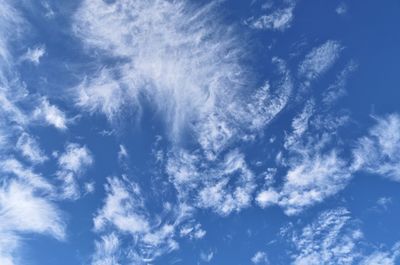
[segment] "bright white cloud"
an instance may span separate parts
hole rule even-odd
[[[57,106],[50,104],[48,100],[45,98],[43,98],[39,106],[33,112],[33,118],[39,120],[43,121],[48,124],[53,126],[58,129],[63,130],[67,129],[67,123],[68,121],[64,112],[61,111]]]
[[[65,226],[60,212],[53,203],[44,197],[38,197],[34,189],[27,185],[18,181],[12,181],[4,183],[0,186],[0,261],[6,264],[15,264],[13,260],[17,256],[17,252],[21,240],[21,234],[28,234],[32,233],[49,235],[59,240],[64,240],[65,236]]]
[[[345,162],[339,158],[335,152],[320,156],[322,155],[317,154],[313,157],[305,157],[297,163],[293,165],[286,175],[285,182],[280,193],[281,197],[280,198],[279,204],[284,207],[287,214],[293,214],[297,213],[303,209],[316,203],[321,202],[326,198],[335,194],[346,186],[351,177],[351,173],[347,170],[347,166]]]
[[[119,112],[127,110],[140,114],[140,95],[145,94],[164,118],[172,139],[179,140],[184,133],[190,131],[193,138],[208,152],[209,158],[213,158],[235,138],[239,137],[243,126],[246,130],[249,125],[255,128],[268,123],[286,104],[290,90],[290,81],[285,72],[284,82],[271,88],[267,85],[257,90],[251,100],[243,102],[238,95],[248,87],[243,86],[249,81],[240,62],[246,52],[242,39],[234,36],[235,29],[220,24],[216,11],[217,2],[194,8],[189,4],[179,1],[171,2],[154,0],[145,2],[134,0],[112,3],[98,0],[83,2],[75,15],[75,32],[87,46],[108,55],[123,58],[125,63],[113,68],[103,68],[93,77],[85,79],[77,88],[77,105],[91,112],[103,112],[111,121]]]

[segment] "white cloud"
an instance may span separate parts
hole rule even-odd
[[[292,252],[292,265],[317,265],[321,264],[330,265],[351,265],[355,264],[364,265],[370,265],[374,264],[385,265],[394,265],[400,254],[400,242],[396,243],[390,250],[384,250],[384,245],[378,248],[365,241],[363,233],[360,229],[360,224],[359,220],[353,218],[348,210],[344,208],[335,208],[337,209],[327,210],[321,213],[309,224],[305,226],[298,232],[290,225],[288,229],[284,229],[282,235],[290,241],[294,248]]]
[[[108,180],[109,184],[106,186],[107,194],[103,207],[96,216],[94,220],[95,229],[101,231],[107,224],[111,224],[121,231],[141,234],[148,232],[150,228],[150,225],[145,214],[141,213],[143,212],[144,203],[141,198],[139,187],[136,184],[123,182],[117,178],[109,178]]]
[[[279,204],[284,207],[287,214],[296,214],[304,208],[312,205],[318,202],[322,202],[326,198],[335,194],[346,186],[351,177],[351,173],[347,169],[346,163],[338,157],[335,151],[321,156],[317,154],[313,157],[304,157],[304,160],[300,160],[298,164],[293,165],[286,175],[284,184],[280,193],[281,197],[280,198]]]
[[[38,46],[32,49],[30,48],[28,48],[27,52],[23,55],[21,59],[29,61],[36,65],[37,65],[40,63],[40,59],[46,54],[46,50],[44,45],[40,45],[42,46]]]
[[[295,1],[291,1],[287,7],[281,8],[275,10],[269,14],[267,14],[257,17],[251,17],[244,22],[251,27],[257,29],[263,29],[283,31],[291,27],[292,22],[294,18],[293,12],[295,7]]]
[[[336,100],[346,94],[346,92],[345,87],[349,78],[350,74],[357,70],[358,66],[356,62],[352,61],[350,61],[338,75],[337,74],[336,80],[333,84],[329,86],[325,92],[323,93],[323,97],[322,102],[325,104],[329,105],[333,104]]]
[[[120,145],[119,147],[118,156],[119,160],[121,160],[125,159],[129,157],[129,155],[124,145]]]
[[[278,203],[280,198],[280,194],[274,190],[273,189],[270,189],[262,191],[257,195],[256,200],[256,201],[260,207],[266,207],[270,205],[276,204]]]
[[[201,260],[205,262],[209,262],[213,259],[214,255],[214,252],[212,251],[208,252],[209,253],[202,252],[200,255]]]
[[[256,130],[265,125],[281,111],[288,101],[291,85],[286,69],[282,83],[272,87],[266,86],[256,90],[250,100],[242,100],[238,95],[248,89],[245,84],[250,83],[250,78],[244,76],[245,71],[240,62],[247,52],[242,38],[235,36],[235,29],[221,24],[217,14],[216,3],[193,7],[188,3],[177,1],[173,2],[152,0],[146,2],[134,0],[113,3],[97,0],[95,1],[83,1],[75,16],[74,31],[89,48],[106,55],[125,59],[118,67],[101,68],[92,78],[87,77],[77,88],[77,105],[91,113],[102,112],[112,121],[121,111],[135,112],[140,115],[140,96],[145,95],[164,119],[168,129],[170,138],[178,143],[183,135],[189,136],[206,151],[209,159],[213,159],[230,143],[241,136],[249,128]],[[282,68],[283,62],[274,62]]]
[[[360,263],[360,265],[373,265],[377,264],[382,265],[393,265],[397,264],[396,260],[399,260],[400,256],[400,242],[397,242],[392,248],[392,249],[387,251],[379,250],[374,251],[373,253],[365,257]]]
[[[257,264],[269,264],[268,258],[266,253],[261,251],[259,251],[254,254],[254,255],[251,259],[252,263]]]
[[[309,125],[309,121],[315,110],[315,104],[313,100],[308,100],[310,101],[307,101],[302,111],[296,115],[292,121],[292,133],[286,137],[284,145],[285,148],[290,148],[290,146],[296,143],[303,135],[307,130]]]
[[[361,240],[363,236],[361,231],[357,227],[351,218],[350,213],[345,209],[340,208],[326,211],[319,215],[318,218],[309,225],[305,226],[300,233],[295,232],[290,238],[297,251],[293,259],[293,265],[317,265],[321,264],[330,265],[350,265],[354,263],[361,253],[359,248]]]
[[[120,241],[118,237],[115,233],[111,233],[100,237],[102,238],[94,243],[96,248],[95,253],[92,258],[92,265],[117,265],[121,264],[118,260],[120,255],[119,250],[121,242]]]
[[[40,103],[39,107],[36,108],[33,112],[33,118],[39,120],[43,121],[48,124],[53,126],[58,129],[63,130],[67,129],[67,123],[68,121],[64,112],[61,111],[57,106],[50,104],[48,100],[45,98],[43,98]]]
[[[34,189],[23,183],[16,181],[3,182],[0,188],[0,262],[5,262],[1,264],[15,264],[14,261],[18,257],[17,252],[22,240],[22,234],[28,234],[32,233],[49,235],[59,240],[65,240],[65,226],[60,211],[54,205],[54,204],[44,197],[37,197]]]
[[[340,43],[337,41],[330,40],[319,46],[313,49],[306,55],[304,60],[300,64],[298,72],[300,77],[303,77],[305,80],[305,85],[308,86],[311,81],[316,79],[326,72],[336,62],[339,57],[341,50],[343,49]]]
[[[16,147],[22,154],[25,157],[33,163],[42,163],[48,159],[48,158],[44,153],[39,146],[39,144],[35,138],[24,132],[21,135],[18,139],[16,146]]]
[[[63,192],[62,198],[78,199],[81,193],[79,184],[78,179],[94,162],[92,155],[88,148],[74,143],[69,143],[66,147],[65,152],[58,157],[58,161],[59,169],[57,173],[58,178],[63,182],[62,188]]]
[[[336,150],[332,150],[326,153],[321,152],[322,146],[303,145],[301,144],[293,147],[290,151],[294,154],[291,154],[287,162],[288,170],[284,177],[283,182],[279,187],[268,187],[258,193],[256,201],[260,207],[266,207],[276,204],[283,208],[287,215],[294,215],[315,204],[321,202],[325,199],[336,194],[340,191],[345,188],[352,176],[347,164],[344,160],[339,157]],[[316,140],[319,145],[324,139]]]
[[[198,157],[192,156],[187,160],[175,159],[171,157],[167,166],[167,170],[172,178],[171,180],[177,189],[180,197],[186,202],[191,205],[202,208],[210,209],[221,215],[228,215],[250,206],[252,198],[252,194],[255,188],[254,175],[247,165],[243,155],[236,150],[227,153],[223,161],[213,168],[199,168],[196,164]]]
[[[189,236],[195,239],[203,237],[205,232],[201,229],[199,225],[195,225],[191,231],[185,231],[189,226],[187,225],[181,226],[182,222],[186,219],[189,211],[188,207],[181,205],[174,210],[169,206],[165,209],[168,213],[167,217],[163,214],[159,214],[150,213],[146,208],[142,193],[139,186],[135,183],[129,180],[127,176],[120,178],[113,177],[108,179],[108,183],[106,186],[107,195],[104,201],[104,205],[98,212],[94,219],[94,227],[96,232],[100,234],[106,234],[113,230],[116,235],[126,236],[130,235],[130,244],[122,252],[123,258],[127,259],[135,264],[148,264],[161,255],[180,248],[175,238],[179,232],[183,236]]]
[[[73,143],[69,143],[66,147],[65,153],[61,154],[58,159],[58,163],[60,167],[64,170],[72,171],[74,173],[80,173],[84,171],[87,167],[93,165],[93,158],[89,150],[86,146],[81,146],[77,144]]]
[[[201,228],[201,224],[198,223],[196,224],[189,223],[189,224],[183,226],[180,230],[180,236],[183,237],[187,237],[191,239],[199,239],[203,238],[206,234],[206,231]]]
[[[359,139],[356,147],[353,152],[354,160],[352,167],[354,171],[360,170],[378,174],[396,181],[400,181],[400,116],[397,114],[391,114],[391,115],[376,118],[376,122],[377,124],[370,129],[368,135]]]
[[[34,173],[31,169],[26,167],[17,160],[13,158],[3,159],[5,160],[0,161],[1,168],[0,172],[4,174],[12,174],[19,179],[20,182],[23,182],[34,188],[45,192],[51,194],[54,190],[53,186],[44,178],[38,174]]]

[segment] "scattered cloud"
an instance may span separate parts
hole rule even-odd
[[[48,158],[44,153],[39,146],[39,144],[35,138],[24,132],[25,133],[22,133],[17,142],[16,147],[22,154],[25,157],[30,161],[35,164],[39,164],[42,163],[48,159]]]
[[[92,258],[92,265],[118,265],[122,264],[117,260],[119,260],[120,250],[119,251],[121,242],[118,237],[115,233],[111,233],[100,237],[100,240],[96,241],[95,244],[95,252]]]
[[[393,265],[397,264],[399,259],[400,259],[400,242],[398,242],[389,250],[377,250],[373,252],[373,253],[365,257],[360,263],[360,265],[372,265],[376,264],[383,265]]]
[[[213,259],[214,255],[214,252],[212,251],[208,252],[209,253],[202,252],[200,255],[201,260],[208,263],[209,262]]]
[[[65,240],[65,226],[61,213],[51,201],[45,197],[39,197],[34,189],[28,185],[18,181],[10,181],[1,183],[0,190],[0,261],[6,264],[14,264],[15,259],[18,258],[17,252],[21,244],[22,238],[22,234],[31,234],[31,233],[48,235],[59,240]]]
[[[400,116],[397,114],[393,114],[382,117],[376,117],[376,124],[369,131],[368,135],[359,139],[356,147],[353,152],[354,161],[352,167],[354,171],[358,170],[365,171],[375,174],[381,175],[395,181],[400,181],[400,121]]]
[[[266,253],[261,251],[259,251],[254,254],[254,255],[251,259],[252,263],[257,264],[269,264],[268,258]]]
[[[81,146],[78,144],[72,143],[67,144],[65,152],[58,157],[58,161],[59,169],[56,174],[63,184],[62,198],[79,199],[81,193],[80,188],[78,183],[78,179],[94,162],[93,156],[89,150],[86,146]]]
[[[278,8],[272,11],[271,13],[259,16],[260,17],[252,17],[246,20],[244,23],[255,29],[274,30],[283,31],[291,27],[292,22],[294,18],[293,12],[295,7],[295,1],[289,1],[288,5],[282,8]]]
[[[337,41],[329,40],[323,44],[313,49],[305,56],[304,60],[300,64],[298,71],[299,76],[305,79],[305,85],[308,86],[310,82],[316,79],[326,72],[338,59],[341,51],[343,48],[341,44]]]
[[[133,182],[126,176],[122,176],[122,178],[110,177],[106,186],[107,195],[104,201],[103,207],[99,210],[94,219],[94,228],[97,233],[107,235],[112,231],[117,235],[124,236],[129,235],[135,239],[134,241],[130,240],[128,246],[123,251],[122,258],[136,264],[147,264],[162,254],[168,253],[179,248],[178,243],[175,238],[179,235],[184,236],[193,235],[193,238],[201,238],[205,234],[198,225],[195,225],[191,231],[188,225],[184,225],[183,221],[187,219],[187,207],[185,206],[175,209],[167,206],[168,215],[150,213],[147,209],[145,200],[139,185]],[[98,257],[109,256],[109,252],[105,251],[102,243],[95,254],[94,258]],[[101,251],[106,253],[99,253]],[[93,264],[99,264],[94,262]]]
[[[296,251],[293,255],[293,265],[311,265],[324,264],[328,265],[339,264],[348,265],[353,264],[361,254],[359,247],[363,238],[363,234],[352,219],[349,211],[343,208],[339,208],[326,211],[320,214],[316,220],[302,229],[300,233],[295,232],[290,238]]]
[[[42,121],[48,124],[53,126],[58,129],[63,130],[67,129],[67,125],[68,121],[64,112],[62,111],[56,106],[49,103],[48,99],[44,98],[41,101],[40,105],[33,112],[33,117],[34,119]]]
[[[46,49],[44,45],[40,45],[31,49],[32,48],[28,48],[27,52],[21,57],[21,60],[26,61],[28,61],[36,65],[38,65],[39,64],[41,59],[46,53]]]

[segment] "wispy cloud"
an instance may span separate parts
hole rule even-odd
[[[78,199],[81,193],[78,180],[79,177],[84,174],[87,169],[94,163],[94,159],[91,153],[87,147],[72,143],[69,143],[66,147],[65,152],[59,156],[58,161],[59,169],[56,173],[58,177],[63,183],[63,194],[61,197],[65,198],[74,199]]]
[[[330,68],[332,67],[339,57],[340,53],[343,48],[341,44],[337,41],[330,40],[317,47],[313,49],[306,55],[304,59],[300,64],[298,71],[299,76],[304,79],[304,85],[309,86],[312,81],[318,78],[323,74]]]
[[[44,98],[42,98],[42,99],[39,106],[33,111],[33,119],[41,121],[49,125],[51,125],[58,129],[63,130],[67,129],[67,125],[68,121],[64,112],[62,111],[56,106],[49,103],[48,99]]]
[[[14,259],[18,257],[17,252],[22,240],[20,233],[27,233],[46,234],[60,240],[64,240],[65,236],[65,227],[61,213],[52,202],[45,198],[37,196],[35,190],[29,186],[18,181],[12,181],[4,183],[0,186],[0,261],[5,262],[4,264],[14,264]]]
[[[271,12],[269,14],[265,14],[258,17],[249,17],[244,23],[255,29],[274,30],[283,31],[291,27],[292,22],[294,18],[293,12],[296,4],[295,1],[288,1],[287,6],[275,9]]]
[[[333,210],[329,210],[320,214],[314,222],[304,227],[300,233],[296,233],[290,238],[298,252],[294,255],[294,259],[292,264],[297,265],[310,264],[308,265],[325,264],[354,264],[360,253],[358,246],[363,236],[362,232],[358,229],[347,210],[342,208]]]
[[[268,258],[266,253],[262,251],[258,251],[258,253],[257,251],[251,259],[251,262],[255,264],[269,264]]]
[[[21,60],[26,61],[28,61],[36,65],[38,65],[39,64],[42,57],[46,54],[46,50],[45,46],[41,45],[33,48],[28,48],[27,52],[21,57]]]
[[[39,144],[35,138],[24,132],[21,135],[18,139],[16,146],[17,148],[22,154],[26,158],[33,163],[42,163],[48,159],[48,158],[44,153],[39,146]]]
[[[121,178],[113,177],[109,178],[106,187],[107,195],[104,201],[104,205],[98,212],[94,219],[94,227],[97,232],[101,234],[105,233],[106,237],[102,236],[102,243],[98,243],[97,250],[93,258],[93,264],[101,264],[100,257],[110,257],[109,260],[113,257],[118,260],[114,255],[118,250],[108,247],[110,244],[106,243],[106,238],[109,242],[109,231],[114,231],[115,235],[123,236],[128,234],[136,239],[125,248],[119,259],[127,260],[136,264],[147,264],[162,254],[168,253],[180,247],[175,239],[178,235],[178,231],[184,229],[181,225],[185,217],[185,210],[179,209],[176,214],[172,214],[171,218],[162,218],[162,213],[159,215],[148,212],[140,187],[135,183],[129,180],[126,175]],[[122,254],[128,252],[132,254]]]
[[[282,235],[288,239],[293,245],[292,265],[313,265],[321,264],[334,265],[339,264],[348,265],[357,264],[362,265],[383,264],[394,265],[400,256],[399,243],[397,243],[390,249],[384,251],[383,246],[377,247],[370,244],[366,244],[366,240],[360,227],[360,222],[352,216],[348,210],[344,208],[335,208],[337,209],[327,210],[321,213],[309,224],[305,226],[299,231],[291,227],[282,230]]]
[[[376,124],[369,131],[368,135],[359,139],[358,143],[353,152],[354,161],[352,166],[354,170],[360,170],[378,174],[396,181],[400,181],[400,133],[400,116],[397,114],[392,114],[390,115],[376,118]]]

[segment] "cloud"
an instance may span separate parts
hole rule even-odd
[[[58,129],[63,130],[64,130],[68,127],[66,126],[68,121],[64,112],[60,110],[57,106],[50,104],[48,100],[45,98],[43,98],[40,103],[39,107],[36,108],[33,112],[33,118],[37,120],[43,121],[48,124],[53,126]]]
[[[347,209],[339,207],[334,209],[324,211],[315,219],[309,224],[305,226],[299,231],[292,227],[283,230],[282,234],[292,245],[294,249],[292,251],[292,265],[315,265],[319,264],[334,265],[338,264],[345,265],[359,264],[360,265],[370,265],[374,264],[393,265],[400,254],[398,242],[390,250],[382,250],[383,246],[378,248],[365,241],[363,234],[360,228],[360,223],[357,219],[353,218],[351,214]]]
[[[324,264],[329,265],[338,264],[349,265],[354,263],[361,253],[359,248],[363,235],[351,218],[350,212],[343,208],[338,208],[333,210],[329,210],[322,213],[311,224],[304,227],[300,233],[295,232],[290,238],[297,252],[293,257],[292,265],[311,265]]]
[[[343,48],[338,41],[330,40],[319,46],[313,49],[305,56],[304,60],[300,63],[298,71],[299,76],[305,80],[305,85],[308,86],[310,82],[318,78],[328,70],[332,67],[339,57],[340,53]]]
[[[56,173],[58,177],[63,183],[62,190],[63,188],[63,193],[62,197],[72,199],[78,199],[81,193],[78,181],[78,178],[85,173],[85,172],[94,162],[93,156],[89,150],[86,146],[81,146],[78,144],[72,143],[67,144],[65,152],[58,157],[58,161],[59,169]]]
[[[359,139],[353,153],[354,160],[352,167],[354,171],[358,170],[365,171],[375,174],[381,175],[395,181],[400,181],[400,116],[397,114],[393,114],[382,117],[376,117],[376,124],[369,130],[368,135]]]
[[[170,175],[171,181],[175,186],[178,192],[178,196],[188,204],[201,208],[210,209],[221,215],[225,216],[251,206],[252,194],[255,188],[254,176],[253,172],[249,169],[243,155],[239,151],[235,150],[228,153],[223,160],[217,166],[204,168],[199,165],[201,160],[200,157],[183,152],[177,157],[175,156],[169,157],[167,164],[167,173]]]
[[[117,260],[119,260],[119,256],[120,241],[118,237],[115,233],[111,233],[103,236],[99,240],[95,242],[95,249],[96,247],[95,253],[92,258],[92,265],[117,265],[122,264]]]
[[[37,140],[28,134],[24,132],[21,135],[18,139],[16,146],[16,147],[22,154],[25,157],[30,161],[35,164],[39,164],[42,163],[48,159],[48,158],[40,148],[38,143]]]
[[[1,168],[0,172],[2,172],[5,176],[12,175],[18,178],[20,182],[27,184],[33,188],[49,194],[53,194],[54,190],[53,186],[44,178],[38,174],[32,171],[32,169],[26,167],[17,160],[13,158],[9,158],[0,161]]]
[[[6,264],[15,264],[14,259],[18,257],[17,253],[20,243],[22,234],[31,234],[31,233],[48,235],[59,240],[65,240],[65,227],[61,213],[54,205],[54,204],[44,197],[37,197],[34,189],[27,185],[18,181],[10,181],[8,182],[3,182],[0,187],[0,261]]]
[[[126,232],[142,234],[149,231],[150,226],[146,217],[143,213],[144,202],[141,199],[140,191],[138,186],[132,183],[127,183],[122,181],[117,178],[109,178],[108,180],[109,184],[106,186],[107,196],[104,202],[104,205],[97,215],[94,220],[95,230],[102,230],[107,224],[111,224],[117,228],[118,230]],[[127,188],[126,184],[130,185]]]
[[[311,156],[306,155],[291,164],[289,169],[285,177],[282,187],[278,188],[268,188],[259,192],[256,198],[256,201],[261,207],[265,207],[276,204],[284,208],[286,214],[291,215],[297,214],[306,208],[318,203],[342,190],[347,184],[351,178],[351,173],[347,168],[346,163],[338,157],[334,150],[330,153],[322,155],[317,153]]]
[[[129,111],[140,115],[143,95],[163,118],[167,126],[170,139],[179,143],[182,137],[188,136],[199,143],[207,151],[211,157],[219,152],[249,125],[255,127],[267,124],[286,104],[290,87],[288,73],[284,72],[284,82],[273,87],[267,85],[255,90],[252,98],[243,102],[239,93],[248,93],[246,84],[252,84],[252,78],[244,76],[245,68],[240,62],[248,52],[243,39],[236,36],[235,27],[223,25],[218,17],[217,3],[200,6],[193,6],[182,1],[150,1],[146,2],[134,0],[110,3],[98,0],[82,2],[74,17],[74,32],[91,51],[123,60],[118,66],[99,66],[100,70],[90,77],[86,77],[76,89],[76,105],[91,113],[102,112],[112,121],[119,113]],[[282,68],[283,62],[277,63]]]
[[[371,254],[365,257],[360,263],[360,265],[372,265],[376,264],[383,265],[395,265],[397,260],[399,260],[400,256],[400,242],[397,242],[391,249],[386,251],[382,250],[377,250],[375,251]]]
[[[208,252],[209,253],[202,252],[200,255],[201,260],[208,263],[209,262],[213,259],[214,255],[214,252],[212,251]]]
[[[327,105],[331,105],[341,97],[345,95],[347,93],[346,92],[345,88],[350,75],[357,70],[358,66],[356,62],[352,61],[350,61],[337,76],[335,82],[328,87],[326,91],[324,91],[323,96],[322,102]]]
[[[345,15],[348,11],[348,7],[346,3],[343,2],[339,4],[335,10],[335,12],[339,15]]]
[[[46,54],[46,49],[44,45],[40,45],[42,46],[38,46],[32,49],[30,48],[28,48],[27,52],[20,58],[23,60],[25,60],[37,65],[40,63],[40,59]]]
[[[266,253],[261,251],[257,251],[251,259],[251,262],[255,264],[269,264],[269,263]]]
[[[191,239],[199,239],[203,238],[206,234],[206,231],[201,228],[201,224],[197,223],[198,224],[195,224],[190,223],[185,225],[180,229],[180,236],[183,237],[187,237]]]
[[[181,206],[176,209],[169,207],[165,208],[167,212],[158,214],[150,213],[146,207],[146,203],[139,185],[131,181],[126,175],[121,178],[113,177],[108,178],[106,186],[106,190],[107,194],[103,205],[94,218],[94,227],[96,232],[100,234],[108,234],[112,232],[124,238],[129,235],[128,239],[129,244],[121,248],[121,258],[137,264],[148,264],[161,255],[180,248],[175,238],[179,231],[183,231],[189,227],[182,222],[187,218],[187,206]],[[184,232],[185,236],[193,233],[194,238],[203,236],[200,227],[195,226],[193,230],[188,233]],[[95,257],[99,256],[99,253],[95,253]]]
[[[287,7],[275,9],[274,11],[269,14],[262,15],[258,17],[252,17],[246,20],[244,23],[255,29],[274,30],[283,31],[291,27],[292,22],[294,18],[293,12],[295,7],[295,1],[290,1]]]

